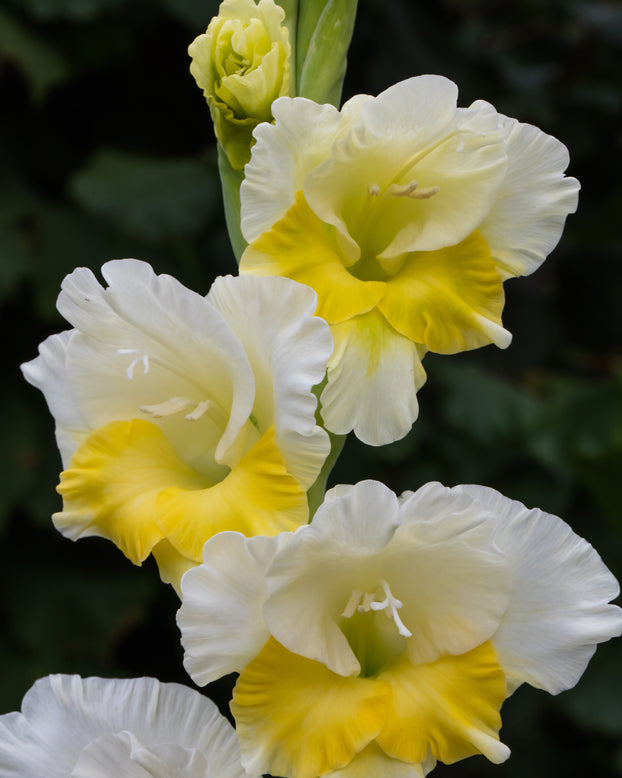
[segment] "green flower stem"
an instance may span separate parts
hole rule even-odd
[[[240,187],[244,177],[244,170],[234,170],[225,153],[219,142],[218,147],[218,165],[222,189],[226,224],[231,244],[238,265],[242,254],[248,244],[243,237],[241,231],[240,202]]]
[[[322,502],[324,498],[328,478],[342,450],[348,435],[338,435],[328,432],[331,444],[330,452],[315,482],[307,492],[307,497],[309,508],[309,521],[310,523],[317,509]]]

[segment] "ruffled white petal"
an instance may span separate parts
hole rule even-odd
[[[238,533],[225,532],[212,537],[204,546],[203,563],[187,572],[182,579],[182,605],[178,613],[177,622],[182,634],[182,644],[185,650],[184,666],[197,685],[204,685],[230,672],[239,672],[261,649],[270,635],[264,623],[261,610],[268,593],[265,577],[266,572],[275,555],[291,537],[287,532],[275,537],[256,536],[248,539]]]
[[[385,445],[401,438],[409,432],[418,414],[417,392],[427,378],[421,362],[423,349],[398,333],[385,322],[369,327],[361,321],[364,317],[358,317],[331,327],[335,346],[328,365],[328,382],[321,395],[322,417],[327,428],[336,434],[346,434],[352,430],[362,442],[373,446]]]
[[[370,98],[359,96],[346,104],[341,113],[331,105],[319,105],[305,98],[279,98],[272,105],[274,124],[265,123],[258,125],[253,134],[257,141],[252,150],[251,159],[245,169],[245,179],[241,187],[241,231],[249,243],[282,218],[293,203],[296,192],[302,190],[305,178],[312,169],[329,156],[332,144],[347,129],[358,114],[358,107],[361,101]]]
[[[322,220],[335,226],[342,235],[350,236],[364,254],[392,258],[409,251],[434,250],[460,242],[478,226],[489,211],[504,175],[506,158],[502,134],[491,121],[487,132],[457,132],[457,86],[441,76],[421,76],[400,82],[363,105],[359,124],[343,139],[335,143],[330,157],[309,174],[303,188],[308,203]],[[412,183],[420,190],[439,187],[432,197],[397,196],[396,192]]]
[[[498,195],[490,212],[479,228],[489,245],[492,256],[497,260],[501,274],[505,278],[529,274],[538,268],[559,241],[567,215],[577,209],[579,183],[575,178],[563,176],[570,159],[564,144],[533,126],[499,115],[499,121],[504,133],[508,158],[508,168]]]
[[[156,276],[149,264],[135,260],[118,260],[103,265],[102,272],[110,287],[103,289],[89,270],[78,269],[64,280],[58,302],[59,311],[80,331],[72,340],[67,355],[68,377],[81,412],[93,430],[112,420],[135,418],[155,419],[140,408],[157,406],[173,397],[189,397],[195,405],[206,400],[213,403],[212,411],[195,423],[184,421],[182,413],[156,420],[185,461],[196,459],[206,447],[206,437],[217,442],[215,454],[217,461],[231,465],[241,456],[246,445],[244,427],[254,402],[254,379],[242,345],[222,316],[201,296],[187,289],[169,275]],[[206,431],[205,424],[213,424],[216,418],[215,426]]]
[[[66,467],[73,453],[77,447],[88,434],[89,428],[78,408],[66,373],[67,349],[74,331],[65,331],[56,335],[52,335],[40,344],[38,357],[31,361],[20,366],[27,381],[44,393],[50,411],[56,422],[56,437],[64,467]]]
[[[399,615],[413,634],[408,641],[408,655],[415,664],[434,661],[444,654],[456,655],[463,654],[484,642],[496,631],[507,607],[510,589],[506,561],[495,546],[486,509],[469,496],[435,483],[429,483],[414,493],[405,493],[400,499],[400,525],[391,544],[391,552],[387,551],[388,564],[385,575],[394,593],[404,603]]]
[[[268,585],[271,593],[264,606],[264,617],[271,634],[284,646],[294,653],[322,662],[335,672],[345,676],[358,674],[361,667],[338,624],[354,589],[363,592],[376,588],[378,581],[376,557],[383,551],[397,527],[398,504],[396,496],[384,485],[374,481],[364,481],[340,494],[329,491],[327,501],[318,509],[312,523],[298,530],[274,561],[268,575]]]
[[[165,684],[151,678],[123,680],[54,675],[39,680],[25,695],[21,712],[0,716],[0,778],[31,778],[38,775],[47,778],[67,778],[72,772],[83,750],[103,735],[128,732],[148,748],[169,744],[202,752],[210,768],[210,774],[235,778],[243,778],[245,773],[240,764],[239,752],[233,729],[211,701],[197,692],[177,684]]]
[[[170,778],[174,776],[181,778],[205,778],[209,774],[207,760],[201,752],[195,749],[185,749],[173,744],[152,748],[144,747],[131,732],[123,732],[116,734],[107,734],[100,737],[83,750],[71,774],[71,778],[102,778],[102,776],[123,776],[123,778]]]
[[[243,344],[255,377],[256,394],[253,415],[262,432],[274,423],[277,444],[289,471],[306,490],[314,483],[330,449],[328,434],[315,423],[316,399],[310,389],[323,380],[333,345],[329,327],[323,320],[314,315],[318,300],[312,289],[285,278],[277,277],[228,277],[216,278],[207,299],[223,316]]]
[[[478,486],[456,487],[475,499],[491,517],[491,528],[496,543],[506,556],[512,577],[512,588],[507,611],[493,640],[501,664],[513,689],[525,682],[554,694],[574,686],[582,674],[598,643],[620,635],[622,631],[622,610],[608,602],[619,595],[618,583],[589,543],[576,535],[568,525],[559,518],[536,509],[529,510],[521,503],[509,499],[492,489]]]

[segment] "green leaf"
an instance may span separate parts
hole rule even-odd
[[[14,64],[22,73],[29,86],[32,96],[36,100],[41,100],[55,86],[67,79],[68,73],[65,63],[57,51],[5,11],[0,8],[0,59]]]
[[[30,274],[30,258],[25,245],[22,230],[16,225],[11,225],[7,227],[0,227],[0,301],[8,300],[17,287],[20,281]]]
[[[558,705],[578,724],[591,731],[615,736],[622,737],[622,696],[620,692],[622,685],[622,665],[619,645],[614,643],[600,646],[577,687],[559,697]]]
[[[453,429],[465,433],[473,442],[486,445],[502,445],[530,425],[538,404],[536,399],[526,390],[477,366],[466,364],[454,359],[453,363],[443,360],[438,362],[431,372],[434,381],[440,383],[444,401],[443,406],[444,416]]]
[[[10,387],[5,386],[9,381],[5,379],[3,402],[3,442],[0,472],[0,531],[4,528],[12,509],[21,504],[28,493],[36,484],[38,459],[37,432],[35,420],[31,412],[30,396],[26,396],[24,383],[19,381],[19,373],[10,376]]]
[[[89,212],[100,217],[116,228],[140,238],[152,241],[195,234],[201,231],[214,213],[218,199],[218,180],[215,172],[193,158],[162,158],[142,156],[111,150],[104,150],[97,153],[70,181],[70,191],[77,201]]]

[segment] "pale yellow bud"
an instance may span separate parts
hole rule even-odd
[[[212,19],[205,34],[198,36],[188,48],[192,60],[190,70],[198,85],[203,91],[209,105],[217,137],[234,169],[241,169],[250,157],[251,132],[259,122],[272,120],[271,105],[276,98],[290,93],[290,46],[287,28],[283,24],[285,13],[273,0],[224,0],[220,6],[218,15]]]

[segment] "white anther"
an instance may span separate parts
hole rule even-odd
[[[344,610],[342,614],[341,614],[343,618],[351,618],[356,611],[362,595],[362,592],[358,590],[353,590],[353,591]]]
[[[198,403],[193,411],[186,415],[185,419],[189,421],[195,421],[199,419],[207,412],[209,408],[212,404],[209,400],[205,400]]]
[[[369,612],[370,608],[371,608],[374,601],[374,594],[368,593],[363,594],[363,601],[359,605],[357,609],[359,613],[364,613]]]
[[[172,397],[162,403],[146,406],[142,406],[140,410],[153,416],[153,418],[160,418],[174,414],[188,409],[194,404],[192,400],[184,397]]]
[[[435,186],[419,189],[417,180],[413,180],[404,185],[392,184],[388,190],[389,194],[400,197],[407,197],[411,199],[428,199],[437,194],[441,187]]]
[[[371,196],[375,197],[379,195],[380,195],[380,187],[376,184],[369,184],[368,187],[368,192]]]

